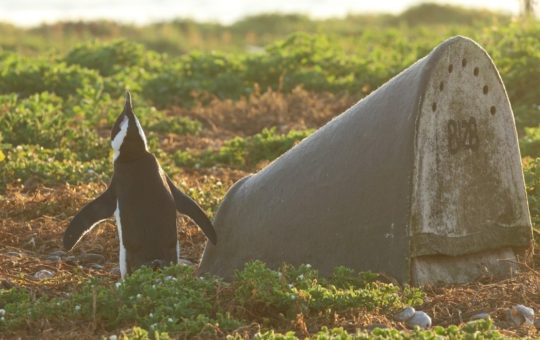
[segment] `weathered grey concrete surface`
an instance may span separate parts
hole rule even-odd
[[[506,275],[511,269],[498,269],[499,263],[515,260],[514,249],[529,247],[532,233],[513,115],[499,74],[486,52],[470,39],[455,37],[438,46],[428,55],[395,77],[256,174],[242,179],[231,188],[217,213],[215,226],[219,241],[216,247],[208,243],[199,270],[229,278],[248,260],[259,259],[274,267],[284,262],[294,264],[309,263],[326,275],[335,267],[341,265],[364,271],[384,272],[405,283],[466,282],[491,271],[496,275]],[[479,261],[486,266],[473,265]]]

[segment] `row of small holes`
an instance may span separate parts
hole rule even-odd
[[[484,85],[483,90],[484,95],[487,95],[489,91],[489,89],[488,85]],[[493,116],[496,112],[496,108],[495,106],[491,106],[490,108],[490,112]],[[475,67],[473,71],[474,76],[478,76],[479,74],[479,68],[477,67]]]
[[[486,84],[483,88],[483,92],[486,96],[489,92],[489,88]],[[490,112],[493,116],[496,112],[496,107],[491,105]],[[479,68],[475,67],[473,71],[474,76],[478,76],[479,74]],[[444,83],[442,80],[439,85],[439,90],[442,92],[444,88]],[[437,103],[433,101],[432,107],[432,111],[435,112],[437,108]],[[448,72],[452,74],[453,68],[453,64],[449,64],[448,68]],[[462,59],[462,67],[464,67],[467,65],[467,61],[464,57],[464,59]]]

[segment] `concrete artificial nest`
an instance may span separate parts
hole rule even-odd
[[[361,271],[383,272],[404,283],[423,284],[468,282],[482,276],[505,277],[515,271],[516,253],[531,246],[532,232],[513,113],[499,73],[487,53],[472,40],[458,36],[444,42],[427,55],[321,128],[256,174],[241,179],[228,192],[216,215],[215,227],[219,241],[217,245],[207,244],[199,270],[229,278],[249,260],[260,259],[273,268],[283,264],[310,264],[324,274],[330,274],[336,266],[345,266]]]

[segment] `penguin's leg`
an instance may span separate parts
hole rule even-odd
[[[105,192],[82,208],[82,209],[72,220],[64,233],[63,240],[63,245],[66,250],[71,250],[80,239],[95,226],[104,220],[112,216],[117,206],[116,197],[113,187],[111,183]]]
[[[173,183],[167,175],[167,182],[173,196],[176,205],[176,209],[182,214],[189,216],[201,229],[210,241],[215,245],[217,241],[217,237],[212,223],[200,206],[188,196],[180,191]]]

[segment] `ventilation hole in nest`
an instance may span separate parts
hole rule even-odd
[[[475,67],[473,73],[474,71],[474,76],[478,76],[479,72],[479,68],[477,67]]]
[[[489,89],[487,85],[486,84],[483,88],[483,93],[486,94],[488,93]]]
[[[467,61],[464,57],[464,59],[462,59],[462,67],[465,67],[467,65]]]
[[[444,87],[444,83],[442,80],[439,85],[439,90],[442,91],[443,91]]]
[[[453,65],[451,63],[448,67],[448,72],[451,73],[452,73],[453,69]]]
[[[490,111],[490,112],[493,116],[496,112],[496,107],[495,106],[491,106]]]
[[[437,103],[434,102],[432,105],[432,111],[435,112],[437,108]]]

